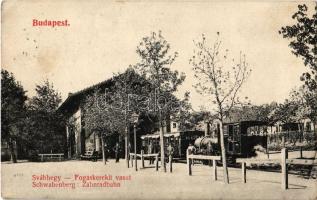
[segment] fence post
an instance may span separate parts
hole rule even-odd
[[[217,161],[216,160],[212,160],[213,162],[213,173],[214,179],[216,182],[217,178]]]
[[[282,184],[281,186],[283,190],[289,189],[288,188],[288,173],[286,160],[288,157],[288,150],[285,148],[283,148],[281,152],[281,164],[282,180]]]
[[[241,163],[242,167],[241,165],[242,169],[242,179],[243,183],[246,183],[246,162],[243,162]]]
[[[158,155],[156,155],[155,158],[155,166],[157,172],[158,170]]]
[[[189,175],[192,175],[191,163],[191,159],[189,157],[189,150],[188,148],[186,152],[187,158],[187,162],[189,173]]]
[[[169,155],[169,164],[170,172],[172,172],[172,155]]]
[[[144,150],[141,150],[141,160],[142,168],[144,168]]]
[[[300,146],[300,158],[303,158],[303,155],[302,146]]]
[[[128,157],[127,160],[128,158],[127,166],[129,169],[130,165],[130,154],[128,152],[127,157]]]

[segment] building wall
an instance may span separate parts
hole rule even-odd
[[[179,130],[179,123],[172,121],[170,123],[170,129],[171,131],[169,132],[178,132]]]
[[[66,127],[66,131],[68,140],[75,140],[73,141],[68,141],[68,145],[69,145],[68,149],[69,153],[69,157],[79,157],[82,153],[82,136],[81,109],[79,108],[69,119],[69,123],[71,124],[71,128],[70,126]],[[72,137],[73,135],[74,137],[74,138]]]
[[[100,138],[96,132],[95,132],[91,134],[85,139],[85,149],[88,150],[95,150],[99,152],[100,150],[101,152],[101,145]]]

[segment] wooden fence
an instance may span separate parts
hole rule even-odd
[[[155,168],[157,172],[158,170],[158,154],[144,154],[144,152],[142,149],[141,154],[130,153],[129,155],[130,157],[131,165],[133,168],[133,161],[137,160],[138,156],[141,160],[141,164],[142,168],[146,168],[145,167],[144,159],[147,158],[152,159],[150,158],[155,158]],[[136,172],[137,170],[137,166],[135,166]]]
[[[317,161],[316,159],[312,160],[306,159],[288,159],[288,152],[286,148],[283,148],[281,152],[281,159],[237,159],[236,161],[237,163],[241,163],[242,175],[242,179],[243,183],[246,183],[246,163],[253,164],[280,164],[281,166],[281,188],[285,190],[288,189],[288,164],[297,165],[310,165],[315,166],[317,165]]]
[[[221,160],[221,157],[219,156],[215,156],[199,155],[189,154],[189,152],[187,149],[187,158],[188,172],[191,177],[192,173],[192,164],[195,159],[198,160],[212,160],[213,166],[213,174],[214,180],[217,180],[217,161]]]

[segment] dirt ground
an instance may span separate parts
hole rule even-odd
[[[180,199],[297,199],[317,199],[317,183],[316,179],[305,179],[296,175],[289,175],[289,190],[281,190],[281,173],[251,170],[247,170],[247,183],[242,183],[241,178],[241,169],[237,168],[229,168],[230,185],[223,184],[222,168],[218,166],[218,180],[214,181],[212,175],[212,167],[199,164],[193,165],[193,175],[189,177],[188,172],[187,165],[183,163],[175,163],[173,166],[173,173],[168,172],[156,171],[153,166],[135,171],[134,168],[127,168],[125,161],[121,160],[116,164],[114,160],[111,160],[105,165],[101,162],[82,161],[44,162],[43,163],[21,162],[16,164],[2,163],[2,198],[32,198],[51,199],[55,198],[68,199]],[[54,176],[60,177],[60,180],[56,179],[54,187],[47,186],[40,187],[39,184],[45,184],[53,182],[50,180],[37,180]],[[84,183],[82,179],[86,176],[93,176],[105,176],[108,180],[89,180]],[[148,161],[144,162],[148,167]],[[109,180],[110,175],[113,180]],[[140,160],[138,165],[140,168]],[[103,183],[103,187],[99,186]]]

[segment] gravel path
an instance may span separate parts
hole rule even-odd
[[[281,178],[280,173],[247,170],[247,183],[243,184],[241,180],[241,170],[238,168],[229,168],[230,185],[225,185],[222,181],[222,168],[218,166],[218,180],[214,181],[212,175],[212,168],[198,164],[193,167],[193,176],[188,175],[186,164],[176,163],[173,166],[173,173],[156,171],[154,167],[142,169],[136,172],[131,168],[127,168],[123,159],[118,164],[111,160],[104,166],[101,161],[96,162],[84,161],[72,161],[35,163],[27,162],[14,164],[2,163],[2,196],[5,198],[37,198],[88,199],[96,198],[103,199],[297,199],[316,199],[317,195],[317,183],[315,179],[306,179],[293,175],[289,175],[289,190],[283,191],[281,188]],[[50,188],[49,183],[54,186]],[[147,165],[149,161],[145,161]]]

